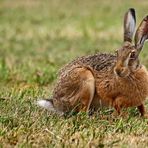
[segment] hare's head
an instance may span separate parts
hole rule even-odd
[[[117,52],[117,56],[116,63],[114,67],[114,71],[117,76],[121,77],[125,77],[129,76],[131,72],[134,72],[138,68],[140,67],[139,58],[138,59],[141,50],[142,50],[145,40],[147,40],[148,38],[148,16],[145,17],[140,24],[135,34],[134,40],[135,38],[135,42],[133,45],[132,40],[135,30],[136,23],[136,19],[135,10],[132,8],[130,8],[126,13],[124,17],[124,42],[122,47],[115,52]]]

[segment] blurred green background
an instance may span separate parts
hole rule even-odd
[[[92,120],[86,117],[83,121],[84,125],[88,126],[88,132],[95,131],[93,138],[81,130],[81,118],[79,124],[79,118],[75,117],[66,120],[55,116],[49,118],[49,114],[45,111],[39,110],[33,103],[36,98],[49,96],[56,80],[58,69],[76,57],[91,54],[98,52],[114,52],[114,50],[122,45],[123,37],[123,17],[128,8],[132,7],[136,9],[137,13],[137,22],[138,26],[142,19],[148,12],[148,1],[146,0],[96,0],[0,0],[0,141],[4,147],[17,145],[18,147],[39,146],[47,146],[47,143],[57,147],[62,145],[64,147],[70,145],[70,140],[66,145],[65,142],[69,140],[69,136],[75,136],[75,131],[78,131],[76,138],[83,140],[77,146],[81,147],[88,146],[88,142],[92,140],[95,146],[106,146],[104,141],[109,129],[111,136],[116,129],[125,124],[131,126],[133,121],[135,125],[134,133],[132,130],[127,132],[127,126],[123,127],[126,132],[122,135],[123,141],[119,138],[115,138],[119,144],[127,146],[131,144],[129,140],[125,138],[127,133],[138,134],[139,128],[141,133],[144,133],[144,137],[148,134],[145,131],[147,121],[139,122],[135,118],[131,118],[130,121],[117,119],[116,124],[112,124],[108,127],[109,121],[103,121],[99,119],[98,118]],[[63,141],[55,138],[52,133],[48,133],[48,136],[42,133],[42,127],[47,128],[53,128],[53,129],[57,135],[68,135]],[[147,42],[140,56],[142,63],[148,66],[148,44]],[[69,123],[70,128],[75,130],[67,131],[68,130],[62,131],[61,124],[63,124],[63,129],[67,128],[67,123]],[[98,119],[102,123],[99,125],[104,126],[101,131],[98,126]],[[83,134],[87,137],[80,138]],[[139,137],[137,141],[140,142],[141,138]],[[143,142],[144,146],[148,143],[147,142]],[[111,145],[114,138],[111,138]],[[78,127],[75,129],[75,123]],[[96,134],[102,132],[99,136]],[[79,134],[80,130],[83,132]],[[105,128],[107,131],[105,134]]]
[[[143,0],[139,1],[124,1],[119,0],[107,1],[93,1],[86,0],[82,1],[76,0],[75,1],[69,0],[30,0],[12,0],[14,1],[6,0],[1,0],[0,3],[0,68],[0,82],[19,83],[23,82],[28,83],[36,83],[40,85],[47,85],[52,82],[56,77],[56,73],[59,67],[75,58],[75,57],[100,51],[103,52],[107,51],[111,52],[122,45],[123,36],[123,17],[125,12],[130,7],[134,7],[137,11],[138,15],[137,22],[139,23],[147,13],[148,2]],[[141,55],[145,65],[147,65],[147,60],[148,58],[146,49],[147,45]]]

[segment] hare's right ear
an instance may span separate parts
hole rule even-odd
[[[124,20],[124,42],[129,41],[127,42],[132,42],[132,38],[135,30],[136,23],[136,19],[135,10],[132,8],[131,8],[125,13]]]
[[[148,14],[142,21],[139,26],[136,32],[135,37],[135,46],[139,53],[140,53],[141,50],[144,44],[144,43],[148,38]]]

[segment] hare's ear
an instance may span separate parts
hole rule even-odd
[[[124,42],[128,41],[131,42],[132,42],[132,38],[135,30],[136,23],[136,19],[135,10],[132,8],[131,8],[125,13],[124,20]]]
[[[145,41],[148,39],[148,16],[146,16],[142,21],[139,26],[136,32],[135,37],[135,46],[139,53],[140,53],[141,50],[143,46]]]

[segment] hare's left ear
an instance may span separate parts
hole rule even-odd
[[[135,37],[135,46],[138,51],[139,54],[140,52],[141,51],[145,41],[148,39],[148,16],[146,16],[142,21],[139,26],[136,32]]]
[[[132,8],[131,8],[125,13],[124,20],[124,42],[129,41],[127,42],[132,42],[132,38],[135,30],[136,23],[136,19],[135,10]]]

